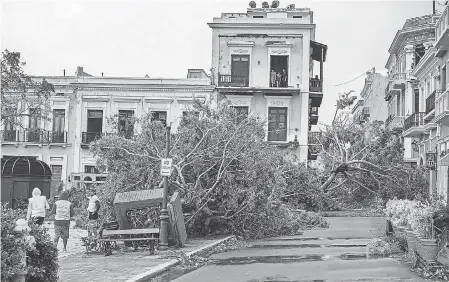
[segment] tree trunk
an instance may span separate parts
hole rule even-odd
[[[321,185],[320,189],[324,194],[326,191],[326,190],[332,183],[336,177],[337,176],[337,172],[332,172],[331,174],[324,184]]]

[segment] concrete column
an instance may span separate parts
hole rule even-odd
[[[82,113],[82,101],[81,94],[76,91],[75,92],[76,98],[75,117],[77,121],[76,123],[76,127],[74,133],[75,138],[74,147],[74,153],[73,160],[74,160],[73,167],[73,171],[71,172],[80,172],[80,167],[81,149],[80,145],[81,145],[81,134],[82,129],[81,127],[83,118]]]

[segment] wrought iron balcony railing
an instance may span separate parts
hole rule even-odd
[[[103,136],[103,133],[101,132],[82,132],[82,138],[81,143],[84,144],[90,144],[90,143],[95,141]]]
[[[425,124],[424,119],[425,113],[423,112],[415,112],[406,119],[405,118],[404,125],[404,131],[409,129],[413,127],[424,126]]]
[[[435,99],[437,94],[441,93],[441,90],[434,90],[430,96],[426,98],[426,115],[430,113],[431,111],[435,109]]]
[[[18,130],[3,130],[2,133],[2,142],[17,142],[18,140]]]
[[[249,76],[229,75],[218,74],[218,84],[219,86],[232,87],[248,87],[249,85]]]
[[[321,79],[310,78],[309,83],[309,91],[312,92],[322,92],[323,90],[323,84]]]

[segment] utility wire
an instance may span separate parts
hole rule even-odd
[[[370,72],[374,70],[374,68],[371,68],[355,78],[346,82],[335,85],[334,85],[335,87],[347,84],[354,81],[363,76],[366,75],[367,72]]]

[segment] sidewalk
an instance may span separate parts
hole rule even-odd
[[[182,251],[188,255],[191,255],[206,248],[210,248],[214,243],[218,243],[230,237],[222,237],[220,238],[192,239],[188,239],[185,247],[163,252],[156,251],[156,255],[150,255],[148,250],[139,250],[135,253],[132,249],[124,251],[118,250],[113,250],[113,255],[104,257],[104,254],[95,253],[89,254],[83,253],[76,253],[59,259],[59,276],[62,282],[94,281],[146,281],[155,272],[159,273],[168,267],[176,264],[177,260],[173,258],[167,258],[166,254]]]
[[[58,259],[82,252],[85,252],[85,248],[82,244],[81,237],[87,237],[87,230],[77,228],[73,228],[75,222],[71,222],[70,229],[70,236],[68,240],[67,247],[67,252],[63,252],[63,244],[62,239],[59,239],[58,248]],[[54,227],[53,222],[46,222],[42,225],[48,228],[48,232],[53,240],[54,236]]]

